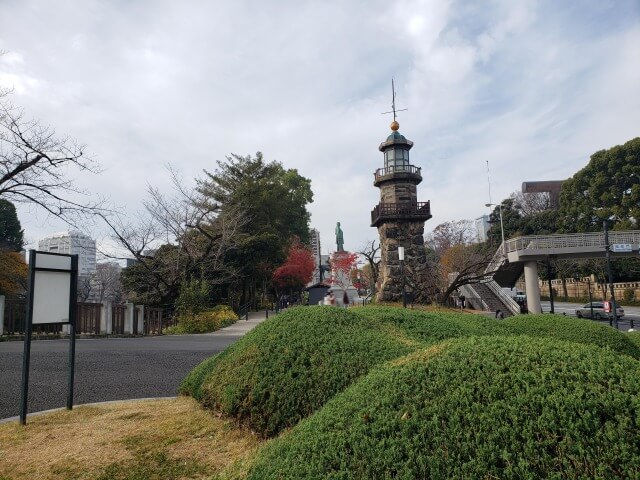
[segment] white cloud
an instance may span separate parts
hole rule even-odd
[[[106,171],[97,179],[79,175],[78,183],[133,211],[139,209],[147,183],[168,190],[169,178],[163,167],[168,162],[180,168],[187,179],[197,176],[232,152],[244,155],[259,151],[312,179],[315,200],[311,207],[313,226],[321,231],[324,249],[332,247],[335,221],[342,221],[347,248],[355,248],[378,233],[369,226],[369,214],[380,194],[372,185],[372,172],[383,164],[377,146],[388,134],[390,96],[390,78],[395,77],[399,103],[401,132],[415,142],[411,159],[424,169],[418,199],[431,200],[434,218],[427,223],[427,231],[442,221],[480,216],[487,201],[486,160],[490,160],[493,200],[504,198],[525,180],[567,177],[586,164],[589,154],[639,135],[640,105],[637,53],[639,14],[632,1],[576,7],[547,2],[490,2],[481,5],[463,1],[283,2],[267,4],[248,0],[214,5],[197,2],[106,2],[69,0],[53,4],[39,1],[0,4],[0,49],[11,52],[0,58],[0,85],[15,85],[14,99],[32,115],[87,144]],[[20,216],[29,237],[35,239],[60,227],[21,207]]]

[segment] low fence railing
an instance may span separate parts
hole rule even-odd
[[[388,176],[395,174],[408,174],[417,176],[421,178],[421,168],[416,166],[407,164],[408,165],[395,165],[377,169],[374,173],[375,180],[376,182]]]
[[[374,207],[371,213],[371,224],[374,225],[381,220],[388,219],[402,218],[403,219],[423,219],[425,220],[431,218],[430,207],[430,202],[393,203],[380,203]]]
[[[98,335],[103,334],[161,335],[164,329],[176,323],[171,311],[160,308],[147,307],[131,304],[106,304],[77,302],[77,309],[76,334]],[[0,312],[4,312],[0,317],[0,335],[23,335],[25,330],[26,301],[22,299],[7,299],[0,295]],[[63,324],[52,324],[50,325],[34,325],[33,334],[53,334],[68,333]]]
[[[580,233],[578,234],[567,234],[539,236],[538,235],[518,237],[505,241],[506,253],[525,250],[546,250],[568,248],[605,248],[604,233]],[[631,244],[635,250],[640,243],[640,230],[633,230],[631,231],[609,231],[609,244]]]

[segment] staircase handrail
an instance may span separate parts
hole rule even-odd
[[[489,277],[488,281],[483,282],[504,304],[515,315],[520,314],[520,306],[511,296],[504,292],[500,286],[494,280]]]
[[[474,289],[472,284],[467,284],[460,287],[460,290],[467,300],[471,301],[476,299],[480,300],[482,309],[484,311],[489,311],[490,309],[479,293]]]
[[[485,269],[484,274],[492,274],[499,269],[506,260],[505,247],[505,243],[502,243]]]

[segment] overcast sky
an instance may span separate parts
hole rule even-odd
[[[371,210],[379,200],[379,190],[372,185],[374,170],[384,165],[378,146],[389,133],[391,97],[391,77],[395,78],[398,107],[410,109],[399,114],[400,132],[414,142],[410,162],[421,167],[424,180],[418,187],[419,201],[430,200],[433,218],[426,223],[426,233],[444,221],[476,218],[488,211],[487,160],[490,166],[491,200],[496,203],[521,187],[523,181],[565,179],[587,164],[590,154],[640,136],[640,0],[542,1],[241,1],[226,2],[166,1],[56,1],[0,0],[0,49],[9,52],[0,58],[0,85],[14,88],[13,101],[30,115],[83,142],[105,171],[97,177],[77,176],[79,186],[108,197],[132,216],[141,209],[147,184],[169,191],[170,183],[165,164],[175,165],[186,179],[195,178],[231,153],[246,155],[258,151],[311,179],[314,196],[311,225],[321,231],[323,254],[335,249],[334,230],[336,221],[342,222],[346,249],[356,250],[368,239],[377,238],[377,231],[369,226]],[[18,212],[29,243],[66,227],[22,205]],[[104,242],[105,232],[93,226],[88,233]]]

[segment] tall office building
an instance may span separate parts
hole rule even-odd
[[[488,237],[488,232],[490,228],[489,220],[489,216],[485,214],[475,220],[475,224],[477,235],[477,241],[481,243],[486,241]]]
[[[77,231],[67,231],[53,234],[44,238],[38,242],[38,250],[51,253],[74,254],[78,254],[78,263],[79,275],[88,275],[96,272],[96,241],[85,235]]]
[[[310,243],[311,249],[315,264],[315,268],[312,279],[311,284],[315,284],[320,282],[320,273],[319,266],[321,263],[321,254],[320,233],[317,229],[313,228],[309,231],[310,235]]]

